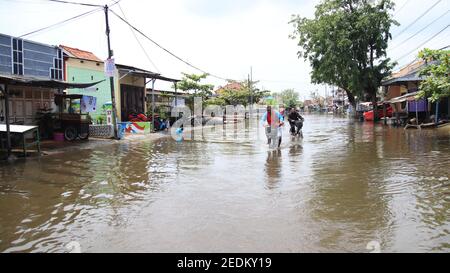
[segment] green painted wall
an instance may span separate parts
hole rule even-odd
[[[96,91],[86,91],[83,89],[69,89],[68,92],[70,94],[79,94],[84,95],[93,96],[97,98],[97,108],[96,112],[90,113],[94,123],[98,123],[97,119],[101,116],[105,116],[104,122],[106,121],[106,117],[102,107],[105,103],[111,101],[111,94],[109,80],[106,79],[103,71],[98,71],[94,70],[68,66],[66,70],[67,76],[67,82],[86,83],[99,81],[106,80],[94,86],[99,89]]]

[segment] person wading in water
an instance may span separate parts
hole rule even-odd
[[[276,145],[276,141],[278,138],[278,147],[280,147],[282,142],[282,128],[281,128],[284,124],[284,118],[278,111],[274,110],[273,111],[271,106],[267,106],[267,110],[265,114],[263,116],[261,120],[265,129],[266,135],[268,140],[268,144],[271,145],[271,143],[274,147]]]

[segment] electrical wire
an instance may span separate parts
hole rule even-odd
[[[97,8],[93,10],[88,11],[70,18],[64,20],[56,23],[49,26],[38,29],[19,36],[19,38],[21,38],[32,35],[33,34],[47,30],[51,28],[57,27],[61,25],[69,22],[73,20],[79,19],[81,18],[97,12],[103,9],[103,7],[101,8]]]
[[[409,0],[405,1],[405,3],[399,8],[401,9],[396,10],[395,15],[398,15],[403,9],[410,1],[411,0]]]
[[[197,67],[186,61],[180,57],[179,57],[167,49],[165,48],[155,41],[138,29],[126,20],[120,16],[115,12],[112,10],[110,10],[112,14],[113,14],[126,24],[128,25],[138,33],[147,39],[161,49],[173,57],[191,67],[201,72],[209,75],[215,78],[227,81],[227,79],[226,78],[215,75]]]
[[[432,40],[444,31],[450,26],[450,24],[449,24],[437,33],[432,36],[432,37],[428,39],[424,42],[409,52],[405,54],[399,58],[394,61],[396,62],[408,56],[415,51],[427,43]]]
[[[391,51],[396,49],[423,31],[429,27],[440,19],[446,15],[450,12],[450,10],[447,10],[446,12],[434,20],[423,28],[418,31],[403,41],[399,43],[395,46],[394,47],[389,49],[388,51]]]
[[[402,34],[412,26],[418,21],[422,18],[429,12],[437,5],[443,0],[439,0],[436,2],[422,14],[418,17],[411,23],[406,27],[398,33],[395,35],[398,36]]]
[[[60,3],[67,4],[71,4],[84,6],[95,7],[102,7],[104,6],[92,4],[86,3],[75,2],[59,0],[47,0],[45,1]]]
[[[157,72],[161,74],[161,72],[153,61],[150,57],[149,55],[140,41],[136,34],[134,30],[130,27],[130,31],[131,31],[133,35],[143,52],[147,58],[148,60],[156,70]],[[119,3],[118,6],[124,18],[124,19],[128,19]]]
[[[21,38],[32,35],[33,34],[47,30],[54,27],[57,27],[73,20],[80,19],[84,17],[97,12],[104,9],[104,6],[98,5],[96,5],[97,9],[91,10],[81,14],[75,16],[56,23],[46,27],[41,28],[19,36],[19,38]],[[61,3],[70,4],[76,4],[75,2],[71,2],[55,0],[45,0],[48,1]],[[120,0],[115,0],[117,1],[113,1],[113,2],[110,7],[120,3],[122,1]]]

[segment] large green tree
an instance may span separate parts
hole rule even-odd
[[[426,79],[420,83],[420,92],[418,96],[428,98],[432,101],[437,101],[442,98],[450,96],[450,50],[435,50],[425,49],[419,53],[419,57],[429,64],[420,71],[419,75]]]
[[[312,83],[335,85],[345,90],[351,103],[355,106],[355,96],[362,97],[366,95],[370,97],[373,103],[377,102],[377,90],[381,84],[382,79],[389,76],[394,65],[387,56],[388,41],[392,38],[389,30],[393,24],[398,24],[392,18],[390,13],[395,5],[392,0],[323,0],[316,8],[314,19],[303,18],[298,15],[292,18],[291,22],[294,26],[295,30],[291,37],[298,40],[298,44],[301,48],[297,55],[309,61],[312,68],[311,77]]]

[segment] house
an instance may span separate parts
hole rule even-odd
[[[235,82],[231,82],[226,85],[222,87],[220,87],[215,91],[213,92],[217,95],[220,95],[222,93],[226,90],[236,91],[240,91],[244,89],[244,87],[241,83]]]
[[[95,112],[91,113],[94,123],[100,123],[107,120],[107,110],[111,105],[111,88],[109,79],[105,74],[105,63],[92,52],[67,46],[61,45],[64,55],[65,79],[69,82],[95,82],[102,81],[93,88],[87,89],[76,89],[66,92],[70,94],[77,94],[93,96],[97,98],[97,107]],[[128,65],[116,64],[116,74],[114,81],[117,115],[118,122],[127,122],[130,114],[134,112],[148,114],[149,108],[147,102],[147,85],[153,80],[162,80],[172,82],[179,81],[164,77],[159,74],[143,69]]]
[[[0,124],[0,129],[0,148],[7,151],[6,159],[10,156],[13,146],[18,145],[13,141],[12,134],[20,135],[21,143],[25,157],[27,144],[30,137],[34,139],[39,151],[39,137],[43,132],[37,133],[37,126],[22,126],[39,124],[39,117],[56,112],[55,95],[63,93],[63,90],[70,88],[87,88],[97,83],[68,83],[63,81],[65,73],[63,62],[63,50],[56,46],[47,45],[3,34],[0,34]],[[46,132],[47,137],[51,134]]]
[[[450,107],[450,98],[446,98],[437,103],[432,103],[427,99],[421,99],[417,100],[415,97],[420,90],[420,82],[424,80],[419,74],[420,70],[424,67],[433,63],[426,63],[422,60],[418,60],[404,67],[397,72],[392,74],[390,78],[382,82],[382,86],[384,87],[385,101],[393,105],[394,107],[394,112],[397,117],[404,116],[407,118],[416,118],[421,121],[430,121],[430,117],[437,114],[442,117],[449,117]],[[441,105],[438,108],[437,105]]]
[[[69,94],[77,94],[97,97],[96,110],[90,114],[94,123],[102,123],[102,120],[106,120],[106,114],[104,106],[106,106],[111,100],[110,81],[106,78],[104,70],[104,62],[91,52],[63,45],[59,45],[63,51],[65,72],[64,74],[64,78],[68,83],[79,82],[101,82],[93,88],[87,89],[73,89],[65,91]]]
[[[128,115],[133,112],[146,114],[151,112],[153,106],[146,103],[147,99],[151,101],[151,96],[154,86],[153,84],[151,89],[147,89],[147,85],[158,80],[174,83],[175,87],[179,80],[165,77],[157,73],[130,66],[122,65],[116,65],[118,73],[119,87],[119,91],[116,102],[117,104],[117,109],[121,109],[118,114],[121,121],[128,121]]]
[[[65,77],[68,82],[83,81],[91,82],[102,81],[102,83],[97,85],[95,89],[85,90],[87,89],[77,89],[67,92],[70,94],[78,94],[94,96],[97,98],[97,106],[96,111],[92,114],[93,120],[98,122],[100,117],[106,121],[106,113],[105,108],[112,104],[110,79],[105,76],[105,63],[93,53],[88,51],[66,46],[60,46],[64,51],[64,55],[66,72]],[[126,121],[129,114],[134,111],[141,113],[146,113],[145,95],[146,89],[147,79],[158,74],[131,66],[121,65],[116,65],[116,76],[114,77],[117,118],[118,122],[122,121]]]

